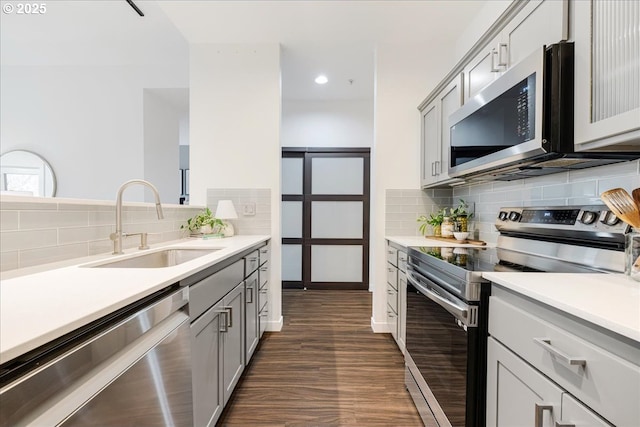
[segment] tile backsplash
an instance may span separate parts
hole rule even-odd
[[[107,201],[64,199],[54,198],[48,199],[2,195],[0,201],[0,271],[6,271],[87,256],[111,252],[113,247],[109,236],[115,229],[115,202]],[[154,204],[146,203],[125,203],[123,207],[123,231],[128,232],[147,232],[149,244],[164,242],[181,238],[185,234],[179,227],[186,223],[186,219],[193,216],[203,208],[177,205],[163,205],[164,219],[158,221]],[[139,236],[133,236],[122,241],[124,249],[139,246]]]
[[[475,203],[475,216],[474,221],[476,232],[476,237],[489,242],[495,242],[499,233],[495,232],[494,222],[498,211],[500,207],[541,206],[566,206],[570,205],[603,204],[599,196],[603,192],[612,188],[620,187],[630,192],[635,188],[640,187],[640,161],[632,161],[618,164],[585,169],[507,182],[490,182],[478,184],[469,184],[453,188],[453,199],[455,203],[460,198],[470,203]]]
[[[494,243],[498,236],[494,224],[497,213],[501,207],[540,206],[558,206],[596,204],[602,205],[599,195],[606,190],[619,187],[631,192],[635,188],[640,187],[640,160],[617,164],[506,182],[499,181],[460,185],[452,188],[420,190],[386,190],[385,235],[420,235],[416,221],[417,216],[437,211],[442,207],[457,205],[459,199],[464,199],[472,208],[475,213],[470,225],[475,238]]]
[[[385,235],[412,236],[419,236],[418,224],[416,220],[420,215],[427,215],[440,209],[445,206],[450,206],[452,201],[452,193],[450,189],[430,189],[426,190],[412,189],[388,189],[385,193],[386,204],[385,225]]]
[[[207,205],[215,215],[218,200],[231,200],[238,215],[237,219],[230,220],[234,227],[235,234],[240,235],[267,235],[271,234],[271,189],[225,189],[211,188],[207,190]],[[246,209],[255,211],[254,215],[247,214]]]

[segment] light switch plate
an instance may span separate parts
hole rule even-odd
[[[243,216],[255,216],[256,212],[256,204],[252,202],[244,204],[243,205]]]

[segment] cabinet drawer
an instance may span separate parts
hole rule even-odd
[[[497,297],[493,296],[490,301],[489,318],[489,331],[491,335],[595,411],[614,424],[622,426],[640,426],[640,366],[635,365],[584,339]],[[566,356],[575,359],[571,365]],[[585,361],[582,366],[578,360]]]
[[[256,250],[244,257],[245,263],[245,272],[244,270],[245,277],[249,276],[250,274],[258,268],[260,259],[259,256],[259,252],[260,251]]]
[[[397,314],[398,310],[398,294],[397,290],[392,287],[388,284],[387,287],[387,303],[396,314]]]
[[[397,266],[398,258],[398,250],[395,248],[388,245],[387,246],[387,255],[386,253],[387,262],[395,266]]]
[[[268,261],[266,262],[260,266],[259,271],[260,271],[259,276],[259,287],[260,289],[264,288],[267,284],[269,279],[269,263]]]
[[[407,253],[403,251],[398,251],[397,256],[398,260],[398,264],[397,265],[399,270],[403,272],[406,272],[407,260]]]
[[[240,283],[243,281],[243,270],[244,264],[242,259],[233,264],[213,274],[190,286],[189,293],[189,305],[190,317],[192,321],[202,314]]]
[[[270,245],[266,245],[259,249],[259,264],[262,265],[270,259]]]
[[[397,289],[397,275],[398,269],[394,266],[390,265],[392,264],[387,263],[387,283],[392,286],[396,291]]]

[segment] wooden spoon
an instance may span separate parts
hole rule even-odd
[[[632,195],[634,200],[636,204],[636,206],[640,211],[640,188],[637,188],[632,191]]]
[[[600,197],[616,216],[626,223],[635,228],[640,228],[640,210],[631,195],[622,188],[616,188],[603,192]]]

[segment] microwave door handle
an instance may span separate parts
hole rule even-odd
[[[410,271],[407,271],[407,278],[420,292],[431,300],[439,305],[453,315],[464,324],[468,325],[468,311],[466,307],[461,307],[446,299],[425,287],[421,284],[419,282]]]

